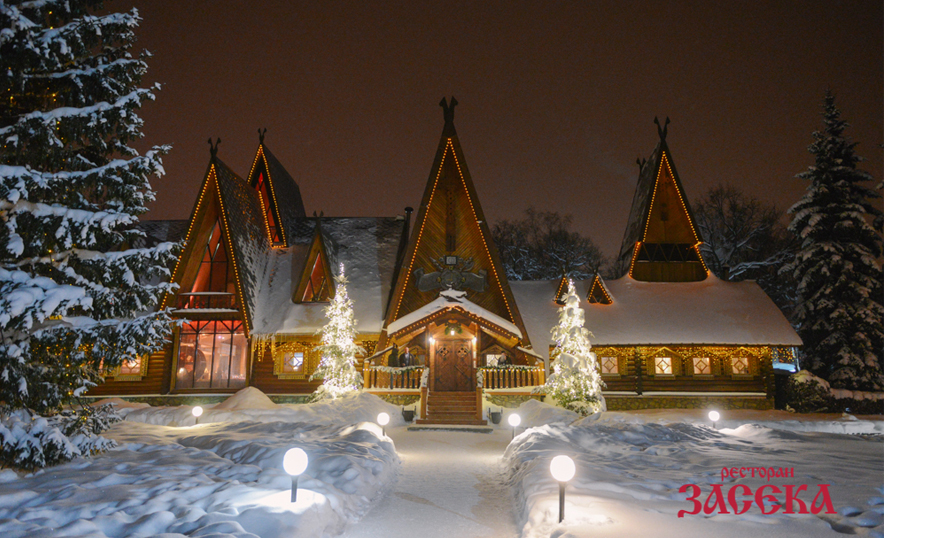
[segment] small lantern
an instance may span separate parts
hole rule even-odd
[[[713,422],[713,426],[715,430],[716,428],[716,424],[719,419],[720,419],[720,415],[718,411],[714,410],[711,410],[708,415],[709,419]]]
[[[509,415],[508,419],[508,423],[512,426],[513,430],[512,431],[512,439],[514,440],[516,430],[521,421],[520,415],[512,413],[514,414]]]
[[[559,483],[559,523],[563,522],[564,516],[565,494],[566,483],[572,479],[576,470],[574,462],[570,457],[563,455],[559,455],[552,459],[550,466],[550,471],[552,475]]]
[[[195,417],[196,421],[196,425],[198,423],[200,416],[202,416],[203,412],[203,408],[200,406],[194,406],[191,412],[191,414]]]
[[[299,475],[303,473],[306,469],[308,464],[308,455],[300,448],[295,447],[287,451],[283,459],[283,468],[292,478],[291,503],[296,502],[298,479]]]
[[[385,431],[385,427],[389,422],[390,418],[388,414],[383,412],[378,415],[377,420],[378,423],[381,427],[384,437],[386,436]]]

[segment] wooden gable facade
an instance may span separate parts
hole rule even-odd
[[[660,140],[647,162],[640,163],[641,168],[619,258],[627,263],[629,276],[639,281],[658,282],[684,282],[705,280],[709,273],[700,255],[699,246],[702,240],[666,141],[667,125],[662,128],[655,117]]]
[[[503,270],[461,148],[453,121],[455,98],[448,102],[444,99],[441,104],[444,112],[444,127],[412,232],[402,254],[377,347],[378,352],[393,347],[400,350],[417,350],[416,362],[430,367],[433,392],[467,392],[476,390],[476,369],[504,354],[509,362],[520,364],[535,364],[535,357],[525,352],[532,346]]]

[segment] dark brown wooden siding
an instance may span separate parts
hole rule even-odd
[[[173,343],[168,343],[163,350],[152,354],[148,359],[146,375],[141,380],[131,381],[117,380],[113,377],[107,377],[103,384],[88,391],[85,395],[92,396],[99,396],[161,394],[168,393],[168,388],[164,380],[164,373],[172,353]]]
[[[251,385],[257,388],[266,394],[304,394],[312,392],[321,385],[321,380],[309,381],[302,379],[282,379],[274,373],[274,363],[272,358],[270,346],[254,359],[252,370]]]

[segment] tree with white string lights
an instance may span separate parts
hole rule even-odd
[[[322,344],[315,349],[321,353],[320,363],[310,379],[323,379],[322,384],[314,393],[312,399],[317,400],[328,398],[334,399],[361,390],[362,380],[355,366],[357,353],[361,350],[354,341],[356,333],[356,322],[353,310],[353,302],[348,296],[343,264],[340,265],[340,274],[335,279],[337,284],[332,302],[325,310],[325,315],[328,319],[328,323],[321,331]]]
[[[559,309],[559,323],[551,330],[555,347],[552,356],[554,360],[551,373],[541,390],[548,394],[560,406],[586,416],[606,409],[601,389],[604,384],[596,367],[596,358],[590,350],[592,333],[584,327],[584,312],[580,307],[580,299],[576,292],[573,282],[569,280],[568,289],[564,297],[564,306]]]

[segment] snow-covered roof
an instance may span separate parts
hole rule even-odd
[[[765,345],[800,346],[802,342],[779,309],[754,281],[724,282],[711,275],[705,281],[674,283],[642,282],[628,277],[603,281],[615,301],[611,305],[591,304],[582,299],[581,306],[585,312],[585,327],[594,334],[590,341],[595,345]],[[535,349],[547,358],[551,337],[551,328],[557,324],[559,307],[553,300],[559,280],[546,281],[511,281],[510,285]],[[578,289],[587,289],[591,284],[589,279],[577,284]]]
[[[391,285],[396,254],[403,225],[403,217],[386,218],[366,217],[322,217],[321,227],[330,264],[335,274],[339,271],[339,264],[343,262],[348,282],[347,291],[353,303],[358,333],[380,333],[385,305]],[[289,247],[270,249],[267,268],[257,292],[257,307],[254,313],[253,334],[313,334],[327,324],[323,313],[328,303],[294,303],[292,298],[302,273],[318,218],[308,217],[294,220],[289,233]]]
[[[438,298],[418,309],[402,317],[395,320],[387,326],[387,333],[391,335],[408,326],[440,311],[453,308],[465,311],[475,316],[485,320],[522,339],[523,334],[515,324],[470,301],[465,298],[467,292],[449,289],[440,293]]]
[[[221,202],[224,209],[225,219],[234,248],[235,262],[238,268],[238,276],[242,284],[242,290],[250,321],[255,318],[254,312],[258,304],[258,298],[254,291],[260,284],[259,279],[264,272],[267,261],[267,253],[269,246],[265,223],[253,190],[244,179],[236,174],[221,160],[213,155],[212,160],[221,195]],[[251,321],[252,331],[255,321]]]

